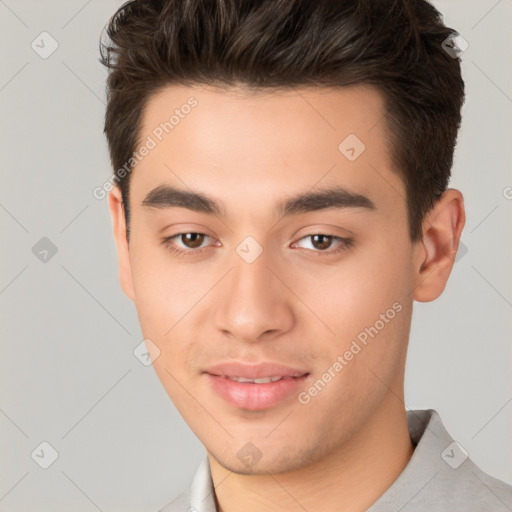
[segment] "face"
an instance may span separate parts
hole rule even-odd
[[[410,322],[418,247],[410,242],[404,187],[390,160],[383,99],[376,89],[361,86],[332,90],[313,88],[284,92],[250,94],[242,90],[171,86],[151,98],[145,112],[140,140],[152,146],[133,171],[130,189],[130,247],[120,245],[122,287],[136,305],[142,331],[156,358],[152,364],[172,401],[209,453],[223,466],[235,472],[260,474],[291,471],[313,463],[344,445],[384,402],[389,387],[401,385]],[[172,130],[161,126],[177,108]]]

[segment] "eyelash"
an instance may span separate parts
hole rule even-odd
[[[316,250],[306,249],[309,251],[319,256],[322,255],[331,255],[339,253],[349,248],[353,245],[354,240],[350,238],[339,237],[322,233],[314,233],[300,238],[299,241],[308,238],[319,235],[327,237],[332,239],[332,241],[338,241],[338,245],[336,249],[332,250]],[[202,253],[209,247],[204,247],[197,249],[184,249],[178,248],[173,244],[172,240],[186,234],[192,234],[203,235],[209,238],[212,238],[205,233],[197,232],[182,232],[162,239],[162,244],[173,253],[184,256],[188,256],[197,255]]]

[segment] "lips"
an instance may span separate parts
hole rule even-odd
[[[212,375],[222,376],[232,378],[257,379],[279,377],[299,377],[307,374],[308,372],[303,370],[272,362],[264,362],[252,365],[236,362],[228,362],[212,366],[205,371]]]
[[[235,362],[229,362],[213,366],[205,371],[210,385],[215,393],[232,406],[248,410],[259,410],[272,408],[289,398],[293,393],[297,392],[309,375],[309,372],[299,369],[276,363],[267,362],[251,365]]]

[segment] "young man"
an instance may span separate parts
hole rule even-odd
[[[512,487],[482,472],[448,434],[435,410],[405,411],[403,381],[413,301],[432,301],[441,295],[450,274],[465,220],[462,193],[447,188],[465,90],[451,30],[444,26],[437,10],[424,0],[208,0],[134,0],[122,6],[108,25],[109,42],[102,47],[102,60],[110,69],[105,127],[114,171],[109,201],[117,246],[122,289],[135,304],[154,368],[174,404],[205,447],[208,455],[187,491],[161,510],[214,512],[305,511],[512,511]]]

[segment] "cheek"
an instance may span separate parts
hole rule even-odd
[[[380,315],[391,309],[389,317],[394,315],[393,304],[400,303],[404,308],[410,301],[410,275],[407,247],[400,251],[395,251],[383,242],[376,247],[353,253],[341,260],[330,265],[305,265],[301,268],[288,270],[287,280],[294,283],[294,291],[317,316],[328,329],[324,332],[332,338],[339,336],[344,338],[354,336],[380,319]]]
[[[185,314],[190,305],[189,295],[193,295],[194,288],[191,281],[187,282],[187,276],[177,271],[177,267],[172,262],[169,256],[161,247],[155,246],[154,241],[150,243],[139,240],[133,237],[130,253],[132,273],[135,295],[135,303],[143,335],[148,338],[158,340],[163,340],[172,334],[172,329],[177,320]]]
[[[346,414],[335,419],[342,433],[347,426],[346,418],[352,415],[352,423],[356,424],[384,398],[403,365],[409,333],[412,301],[408,294],[407,279],[402,272],[396,271],[388,266],[377,263],[361,267],[358,272],[354,267],[341,271],[322,283],[316,281],[313,295],[318,299],[310,305],[335,334],[326,331],[317,349],[322,360],[317,367],[318,375],[313,387],[305,390],[307,404],[303,408],[320,423],[331,420],[329,411],[338,408]]]
[[[219,276],[206,266],[202,267],[200,263],[183,264],[179,262],[159,246],[134,239],[131,251],[131,259],[135,296],[135,304],[143,336],[154,342],[160,351],[158,359],[154,361],[154,367],[160,377],[168,381],[169,389],[174,387],[173,380],[166,374],[165,368],[177,377],[186,374],[193,362],[194,354],[201,350],[197,345],[201,336],[199,330],[204,324],[204,316],[204,306],[208,299],[208,293],[214,286]]]
[[[312,325],[310,315],[303,318],[302,328],[307,332],[314,328],[320,333],[318,349],[322,363],[318,369],[321,374],[327,371],[338,361],[338,370],[342,364],[342,371],[330,370],[337,375],[328,386],[329,390],[316,402],[318,406],[325,400],[339,401],[346,405],[361,396],[378,398],[385,390],[379,378],[388,385],[402,362],[409,334],[412,303],[410,292],[409,260],[407,246],[398,251],[382,242],[378,247],[353,255],[337,265],[311,273],[301,272],[295,278],[297,293],[321,321]]]

